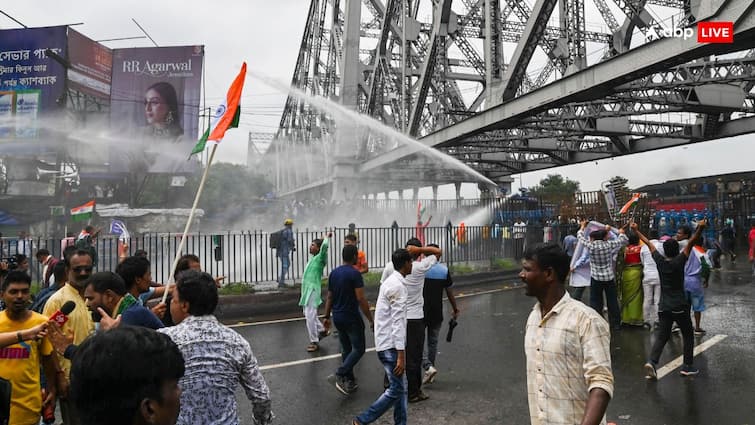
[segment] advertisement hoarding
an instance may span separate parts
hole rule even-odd
[[[67,74],[70,88],[100,98],[109,99],[111,90],[112,58],[112,50],[72,29],[68,29],[68,50],[70,66]]]
[[[66,58],[66,26],[53,27],[0,30],[0,140],[12,140],[20,138],[33,138],[37,136],[37,125],[36,118],[42,113],[56,111],[63,96],[65,85],[65,70],[63,65],[47,54],[53,53],[61,58]]]
[[[113,50],[113,65],[111,88],[111,126],[121,137],[115,138],[111,144],[110,167],[111,172],[183,174],[193,172],[198,168],[195,159],[187,161],[190,152],[198,137],[198,119],[204,46],[171,47],[117,49]]]

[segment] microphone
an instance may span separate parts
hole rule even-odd
[[[76,305],[74,301],[68,301],[62,305],[60,309],[53,314],[50,318],[49,321],[57,323],[61,328],[68,320],[68,315],[75,309]]]

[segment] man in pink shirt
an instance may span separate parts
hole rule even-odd
[[[754,282],[755,280],[755,219],[751,223],[751,228],[748,237],[749,248],[748,257],[752,265],[752,274]]]

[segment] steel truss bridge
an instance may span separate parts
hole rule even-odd
[[[325,97],[415,138],[422,144],[456,158],[498,183],[509,181],[513,174],[755,132],[755,3],[751,0],[311,0],[291,85],[310,95]],[[315,107],[305,96],[288,96],[277,133],[262,161],[274,176],[279,195],[292,195],[308,191],[338,198],[464,181],[475,182],[475,177],[447,166],[417,148],[335,116],[326,109]],[[663,37],[674,28],[691,28],[696,35],[699,23],[707,21],[733,22],[734,43],[722,44],[699,43],[697,38]],[[338,181],[347,182],[354,190],[339,188]]]

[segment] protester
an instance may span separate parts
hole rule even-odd
[[[360,310],[370,324],[370,328],[374,327],[373,317],[364,293],[364,285],[362,276],[354,267],[357,257],[357,249],[355,245],[345,245],[342,250],[342,265],[332,271],[328,280],[328,291],[325,305],[324,326],[326,330],[330,329],[332,311],[332,322],[338,331],[338,335],[341,348],[342,363],[337,370],[335,374],[328,377],[329,381],[341,392],[347,395],[353,393],[359,386],[353,373],[353,369],[365,352],[365,329]]]
[[[66,281],[66,269],[65,262],[59,260],[52,269],[52,275],[50,279],[50,285],[42,290],[38,293],[29,309],[39,313],[43,313],[45,304],[54,293],[65,285]]]
[[[43,405],[55,402],[57,389],[65,385],[58,377],[59,368],[52,347],[46,338],[36,339],[28,339],[21,333],[47,322],[47,317],[27,309],[30,301],[31,277],[23,271],[16,270],[9,272],[2,283],[2,297],[7,309],[0,313],[0,333],[15,333],[17,340],[15,344],[0,349],[0,376],[12,383],[10,414],[10,425],[35,425],[39,423]],[[40,365],[44,371],[48,386],[45,400],[42,400]]]
[[[685,265],[684,288],[693,313],[694,321],[694,335],[699,336],[705,335],[706,331],[701,328],[701,323],[702,313],[706,310],[705,299],[705,288],[707,288],[711,269],[711,261],[701,244],[701,240],[699,239],[693,242],[690,242],[693,246],[690,252],[690,256]]]
[[[685,376],[695,375],[700,372],[693,364],[693,350],[694,342],[692,325],[690,315],[690,306],[684,290],[684,268],[691,251],[693,244],[689,242],[682,252],[679,252],[679,242],[674,239],[669,239],[663,243],[664,256],[660,254],[653,244],[639,231],[636,223],[632,223],[631,227],[648,247],[652,254],[657,266],[661,283],[661,296],[659,306],[659,332],[652,348],[649,359],[645,365],[646,379],[657,379],[657,366],[664,347],[670,337],[672,324],[677,323],[681,329],[683,340],[683,359],[684,365],[679,373]],[[699,238],[702,231],[706,226],[706,220],[699,221],[695,233],[690,241],[693,242]]]
[[[423,375],[422,384],[428,384],[433,382],[438,372],[435,366],[438,348],[438,342],[440,331],[443,321],[443,307],[442,300],[444,291],[452,308],[452,317],[455,321],[460,313],[452,288],[453,282],[448,267],[444,264],[437,262],[426,272],[423,290],[423,299],[424,303],[423,310],[427,344],[423,356],[422,363]],[[427,247],[440,248],[437,244],[429,244]]]
[[[589,249],[583,249],[579,259],[576,261],[570,269],[569,282],[570,285],[573,289],[571,295],[573,299],[583,302],[583,296],[585,289],[590,287],[591,282],[590,271],[590,266]]]
[[[68,320],[62,328],[62,332],[72,337],[72,344],[79,345],[90,335],[94,332],[94,323],[86,305],[84,297],[84,291],[93,270],[93,264],[90,251],[76,250],[73,254],[65,258],[65,262],[68,276],[66,284],[52,295],[44,306],[43,315],[50,317],[68,301],[73,301],[76,305],[72,313],[68,315]],[[76,425],[80,423],[74,407],[69,401],[66,394],[60,394],[60,409],[65,425]],[[60,359],[60,367],[65,373],[66,380],[70,375],[70,361],[66,359]]]
[[[272,423],[271,401],[268,387],[249,344],[241,335],[220,323],[213,314],[218,303],[218,289],[213,278],[209,274],[195,271],[186,271],[180,274],[174,289],[173,299],[170,306],[171,314],[176,326],[158,330],[171,337],[179,348],[185,361],[186,373],[179,383],[182,390],[181,399],[181,409],[177,423],[181,425],[210,424],[238,425],[239,421],[235,390],[239,384],[244,388],[247,397],[252,403],[253,417],[256,424],[265,425]]]
[[[54,283],[54,279],[53,270],[55,266],[59,261],[50,254],[49,250],[43,248],[38,250],[35,256],[38,262],[43,266],[42,273],[42,280],[40,283],[41,288],[47,288],[52,283]],[[51,277],[53,280],[51,283]]]
[[[308,352],[314,352],[319,350],[319,342],[321,338],[325,337],[329,334],[317,317],[318,309],[322,301],[321,293],[322,291],[322,281],[323,271],[327,263],[329,243],[332,233],[328,233],[325,239],[316,239],[311,242],[309,249],[309,253],[313,256],[306,265],[303,273],[299,305],[303,308],[309,340],[309,344],[306,348]]]
[[[610,336],[608,325],[599,314],[582,303],[572,299],[566,292],[564,284],[569,268],[569,258],[556,243],[537,244],[525,251],[519,276],[526,285],[526,295],[538,299],[526,323],[525,350],[527,361],[527,382],[530,417],[532,425],[563,424],[597,425],[606,423],[605,412],[613,393],[614,381],[611,367]]]
[[[93,267],[97,267],[98,261],[98,254],[95,246],[96,242],[95,241],[101,230],[89,225],[88,225],[79,233],[74,246],[79,250],[88,251],[92,259]]]
[[[607,240],[611,227],[607,225],[605,229],[592,231],[589,241],[585,236],[586,220],[581,220],[578,235],[579,240],[589,252],[591,277],[590,304],[599,314],[603,315],[603,294],[605,294],[608,310],[609,322],[613,330],[620,330],[621,323],[620,312],[617,296],[615,276],[614,257],[614,251],[628,243],[628,239],[624,233],[624,229],[619,229],[619,238]]]
[[[625,248],[623,258],[623,265],[621,273],[621,322],[628,325],[641,326],[644,324],[643,315],[643,298],[642,275],[643,270],[641,258],[641,251],[642,247],[640,243],[639,238],[636,234],[630,233],[628,237],[628,244]]]
[[[124,259],[116,268],[116,273],[125,281],[126,289],[130,295],[134,297],[140,305],[146,305],[147,301],[152,298],[162,297],[165,291],[165,286],[152,286],[151,264],[147,258],[142,256],[132,256]],[[150,310],[159,318],[162,319],[167,309],[167,305],[163,303],[159,303]]]
[[[152,329],[162,328],[163,324],[157,316],[145,307],[139,304],[137,299],[132,294],[127,292],[123,279],[117,274],[108,271],[95,273],[90,278],[84,293],[88,309],[93,313],[93,317],[100,318],[99,307],[111,318],[121,317],[121,323],[125,325],[146,327]]]
[[[441,253],[441,249],[433,247],[422,247],[419,240],[411,237],[406,244],[406,248],[413,258],[413,263],[411,272],[404,280],[407,290],[407,330],[406,353],[406,368],[408,384],[408,396],[411,403],[423,401],[429,398],[421,389],[423,377],[422,360],[425,330],[424,319],[424,307],[423,290],[426,273],[436,262]],[[394,264],[388,263],[382,274],[381,282],[385,281],[395,270]],[[427,256],[420,260],[421,255]]]
[[[643,314],[644,326],[649,329],[657,328],[658,324],[658,306],[661,294],[660,279],[657,266],[648,245],[652,245],[657,249],[661,244],[658,240],[658,231],[653,229],[649,231],[649,244],[643,244],[640,253],[643,270],[642,284],[643,288]]]
[[[71,396],[79,413],[82,425],[175,425],[179,414],[182,391],[178,384],[185,371],[184,360],[176,344],[167,336],[146,328],[134,327],[125,327],[100,333],[87,339],[80,347],[74,360],[71,375]]]
[[[572,228],[563,241],[563,246],[564,250],[571,260],[573,256],[578,242],[576,235],[576,229]]]
[[[368,272],[369,268],[365,252],[359,248],[358,253],[357,261],[354,266],[359,272],[363,274]],[[344,241],[344,245],[353,245],[358,246],[358,236],[354,233],[350,233],[345,236]]]
[[[728,255],[731,262],[735,262],[737,257],[734,251],[736,242],[736,233],[733,220],[730,218],[726,218],[724,226],[720,233],[721,241],[722,252],[724,255]]]
[[[293,223],[293,219],[286,219],[284,222],[284,229],[281,230],[280,243],[277,251],[277,255],[281,262],[281,268],[278,280],[278,288],[286,288],[285,280],[289,270],[291,258],[290,257],[292,252],[296,250],[292,229]]]
[[[405,249],[400,249],[393,252],[391,263],[394,267],[394,273],[381,282],[375,310],[375,348],[379,359],[389,380],[389,385],[382,394],[367,410],[355,417],[352,421],[352,425],[364,425],[374,422],[393,406],[394,409],[394,425],[407,425],[407,382],[404,374],[405,364],[405,348],[407,324],[406,312],[407,296],[407,284],[404,278],[412,272],[413,262],[413,256]]]

